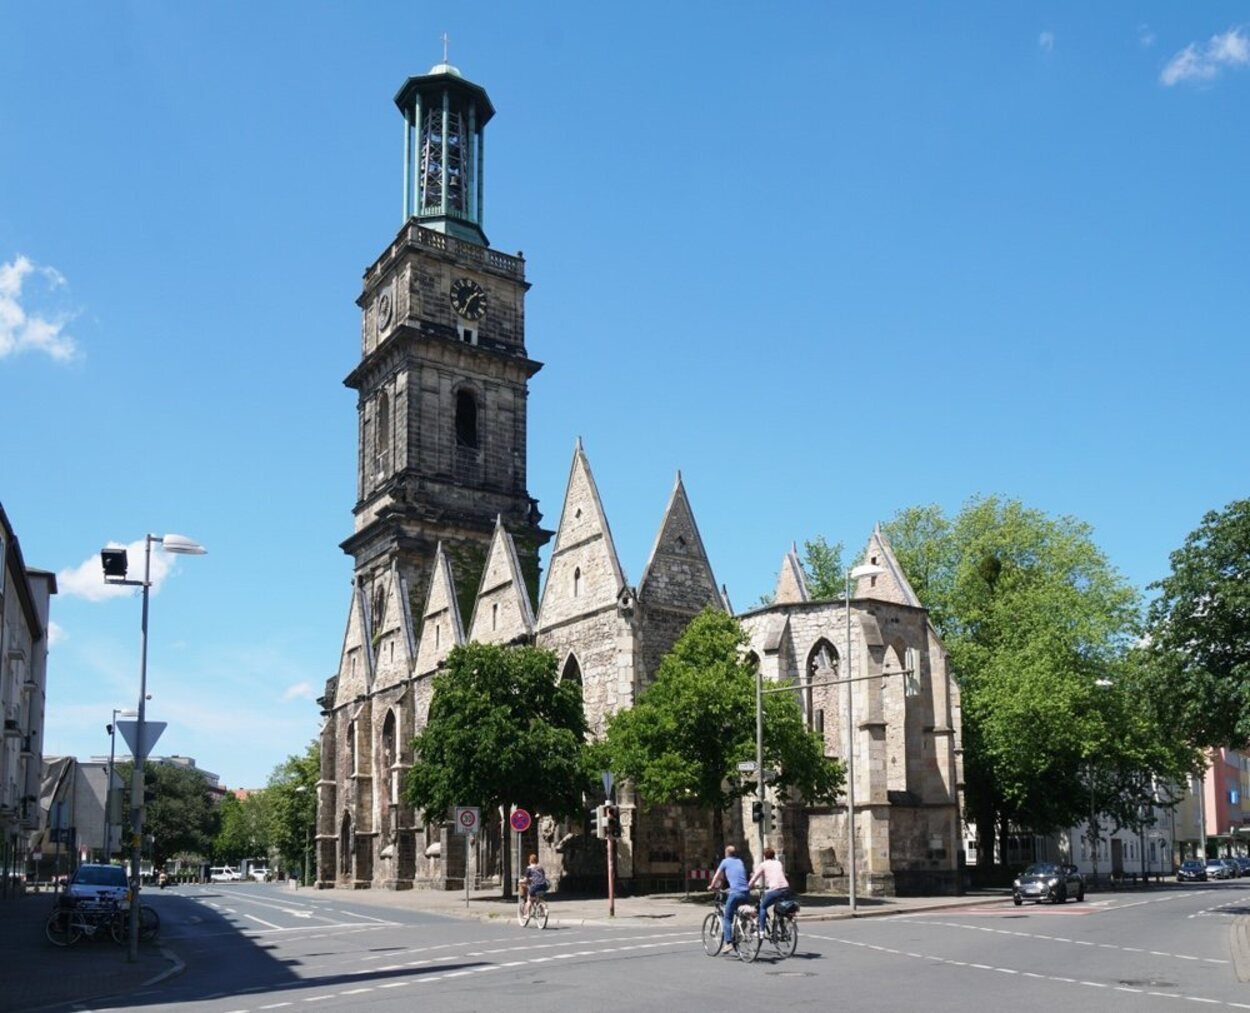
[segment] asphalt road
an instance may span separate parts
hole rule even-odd
[[[572,1009],[656,1012],[668,1008],[750,1011],[772,1008],[973,1010],[1171,1010],[1199,1004],[1212,1008],[1250,1010],[1250,984],[1239,982],[1230,944],[1234,919],[1250,915],[1250,885],[1210,883],[1146,894],[1097,895],[1084,902],[1053,906],[982,904],[892,917],[803,923],[797,955],[783,962],[763,951],[755,964],[704,955],[695,929],[670,924],[523,929],[513,923],[470,921],[359,902],[349,893],[298,894],[253,884],[192,887],[146,895],[162,914],[164,942],[187,963],[184,973],[117,1004],[93,1007],[237,1013],[281,1009],[408,1011],[420,1002],[447,1011]]]

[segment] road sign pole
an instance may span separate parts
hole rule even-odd
[[[470,859],[470,845],[471,835],[464,835],[465,843],[464,870],[466,910],[468,910],[470,905],[469,861]]]
[[[607,848],[608,889],[609,909],[609,917],[615,917],[614,902],[614,891],[615,869],[614,855],[615,851],[615,840],[610,834],[606,842]]]

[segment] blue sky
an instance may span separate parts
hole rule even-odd
[[[453,64],[489,91],[498,113],[488,129],[486,231],[495,247],[527,257],[529,354],[547,365],[530,386],[530,490],[554,526],[576,436],[584,439],[628,578],[639,579],[677,469],[681,468],[716,573],[741,609],[769,590],[788,544],[821,534],[855,547],[902,506],[934,502],[953,512],[972,495],[996,493],[1089,522],[1111,562],[1139,589],[1167,572],[1167,557],[1206,511],[1247,495],[1247,366],[1250,14],[1243,4],[814,4],[28,3],[0,0],[0,430],[6,435],[0,494],[30,565],[59,573],[44,747],[48,753],[106,754],[109,711],[137,700],[140,602],[131,594],[98,598],[98,548],[174,531],[206,544],[207,556],[171,558],[151,602],[150,717],[170,723],[158,751],[190,755],[232,785],[253,786],[318,732],[314,697],[336,667],[347,612],[350,562],[337,546],[352,530],[356,409],[342,381],[358,359],[360,275],[400,228],[402,129],[391,98],[405,78],[438,63],[445,30]]]

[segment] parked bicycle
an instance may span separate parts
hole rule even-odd
[[[45,932],[50,942],[61,947],[72,945],[85,936],[89,938],[107,934],[117,943],[124,943],[126,939],[126,912],[111,897],[88,905],[63,895],[58,898],[45,924]]]
[[[129,937],[129,911],[110,898],[96,902],[86,903],[61,895],[45,923],[45,932],[50,942],[61,947],[72,945],[81,939],[107,935],[120,945],[125,944]],[[155,909],[142,904],[139,909],[139,939],[149,943],[159,935],[160,919]]]
[[[750,901],[741,905],[735,910],[732,923],[732,940],[730,944],[738,958],[747,962],[753,962],[759,954],[761,940],[757,929],[755,908]],[[710,956],[717,956],[724,949],[723,926],[724,907],[727,892],[718,889],[715,894],[714,910],[705,918],[702,929],[702,940],[705,953]]]

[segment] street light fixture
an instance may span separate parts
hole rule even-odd
[[[105,798],[105,805],[103,862],[109,863],[111,858],[111,844],[112,804],[115,772],[115,744],[117,720],[119,716],[128,717],[136,717],[138,712],[132,709],[112,708],[112,719],[106,730],[110,736],[110,753]]]
[[[131,800],[133,829],[131,848],[131,870],[132,888],[129,927],[128,961],[137,962],[139,928],[142,830],[144,819],[144,769],[148,748],[145,739],[145,721],[147,650],[152,545],[159,542],[169,554],[203,555],[208,550],[190,538],[178,534],[154,535],[149,533],[145,537],[144,575],[142,581],[126,579],[128,560],[125,548],[109,547],[100,551],[105,583],[142,587],[140,690],[137,711]]]

